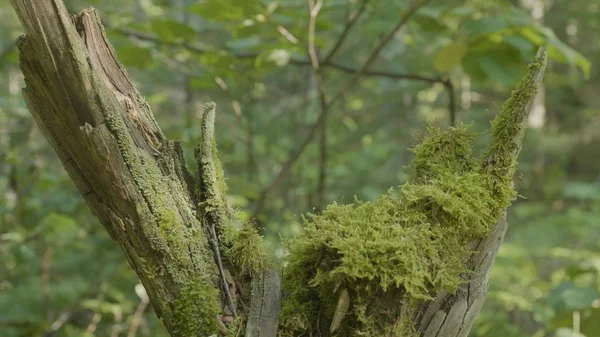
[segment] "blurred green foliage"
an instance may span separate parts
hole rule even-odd
[[[600,20],[600,4],[596,1],[496,0],[434,1],[419,10],[381,53],[371,70],[424,77],[431,80],[402,79],[365,74],[329,113],[326,125],[326,156],[321,155],[321,136],[316,136],[281,181],[264,194],[320,115],[317,86],[307,53],[309,12],[306,2],[294,0],[151,0],[129,1],[105,0],[70,0],[65,3],[73,13],[91,5],[98,8],[119,57],[154,110],[157,119],[169,137],[185,141],[188,156],[199,139],[199,111],[202,103],[216,100],[218,145],[230,189],[230,202],[245,218],[256,217],[271,240],[298,232],[301,213],[317,211],[331,201],[372,200],[407,179],[406,167],[412,158],[409,151],[426,123],[450,124],[448,83],[453,84],[457,120],[474,123],[474,128],[483,132],[540,44],[548,44],[551,60],[545,82],[545,101],[534,108],[545,108],[544,119],[527,132],[516,184],[521,197],[509,211],[509,231],[491,275],[489,298],[471,333],[473,337],[551,336],[558,337],[600,337],[600,132]],[[90,213],[47,142],[30,117],[19,91],[24,85],[18,66],[18,53],[13,43],[22,30],[7,0],[0,0],[0,233],[0,336],[167,336],[160,322],[152,313],[144,293],[117,246]],[[342,68],[358,69],[384,35],[388,33],[408,6],[409,0],[370,1],[331,62],[321,65],[328,97],[344,87],[353,74]],[[363,0],[326,0],[317,19],[315,45],[322,58],[336,44],[349,18],[360,10]],[[325,188],[319,189],[321,158],[325,157]],[[256,209],[262,195],[265,207]],[[522,6],[533,3],[533,11]]]

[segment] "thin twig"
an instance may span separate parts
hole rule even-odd
[[[93,334],[96,329],[98,324],[101,320],[102,316],[102,314],[98,312],[95,312],[90,323],[87,328],[86,331],[87,332],[93,335]]]
[[[113,310],[112,311],[114,318],[115,324],[112,325],[111,329],[111,333],[110,337],[119,337],[119,332],[122,328],[120,327],[123,317],[122,313],[121,308],[120,306],[113,306]]]
[[[323,76],[318,67],[314,66],[316,62],[312,61],[319,92],[319,97],[321,112],[323,115],[323,122],[321,128],[319,152],[320,152],[319,161],[319,178],[317,190],[317,198],[316,205],[318,209],[322,208],[325,202],[326,175],[327,157],[327,122],[328,108],[323,81]],[[340,36],[325,58],[323,64],[329,64],[335,55],[340,49],[352,28],[356,23],[363,13],[369,0],[363,0],[357,13],[350,17],[345,26]],[[309,33],[309,38],[311,32],[314,41],[314,23]],[[314,51],[314,42],[310,46]],[[319,61],[315,54],[314,60]]]
[[[44,305],[46,313],[46,318],[49,319],[53,316],[52,307],[52,303],[50,294],[51,276],[52,263],[53,247],[46,247],[44,250],[42,255],[41,268],[40,268],[42,273],[41,278],[41,293],[42,301]]]
[[[442,82],[444,85],[448,93],[448,109],[449,113],[450,125],[453,126],[456,124],[456,115],[454,87],[453,84],[449,78]]]
[[[212,244],[213,252],[220,274],[223,284],[225,294],[231,310],[234,317],[238,318],[237,314],[235,304],[229,288],[229,286],[224,269],[220,253],[218,237],[216,233],[215,227],[215,223],[211,222],[209,230],[210,230],[210,236],[211,236],[209,240]],[[204,217],[203,216],[203,221],[206,221]],[[206,226],[206,222],[202,225]]]
[[[204,54],[210,52],[225,52],[231,54],[233,57],[241,59],[252,59],[258,57],[259,53],[247,53],[233,52],[229,50],[208,50],[186,43],[181,43],[161,40],[157,37],[144,33],[129,29],[121,28],[112,28],[112,30],[123,35],[136,38],[141,40],[153,42],[160,45],[183,48],[197,54]],[[392,79],[401,79],[421,81],[429,83],[443,83],[443,79],[439,77],[434,77],[411,74],[406,74],[372,70],[363,70],[361,75],[384,77]],[[320,68],[332,68],[347,73],[354,74],[358,72],[358,69],[329,61],[331,62],[319,62]],[[312,61],[309,59],[297,59],[291,58],[288,64],[299,66],[312,66]]]
[[[309,44],[308,48],[318,92],[320,105],[321,114],[323,117],[323,122],[321,126],[321,132],[319,152],[320,152],[319,179],[317,190],[317,203],[316,205],[319,209],[322,205],[324,200],[326,176],[327,146],[327,140],[326,135],[327,129],[327,125],[326,121],[329,110],[329,106],[327,105],[327,101],[323,77],[320,71],[318,56],[316,52],[316,48],[314,43],[315,39],[315,31],[316,19],[322,5],[322,0],[319,0],[316,5],[315,5],[313,0],[307,0],[310,12],[309,33]],[[345,39],[343,35],[340,39],[341,40]]]
[[[69,311],[66,311],[62,312],[58,319],[54,321],[48,331],[45,332],[43,336],[46,337],[50,337],[54,335],[54,333],[63,327],[65,323],[66,323],[70,320],[74,313],[75,312]]]
[[[372,76],[383,77],[392,79],[405,80],[412,80],[425,82],[430,83],[443,83],[444,80],[440,77],[434,77],[412,74],[407,74],[390,72],[373,70],[366,70],[362,72],[362,76]],[[339,64],[335,63],[329,63],[325,64],[321,63],[324,69],[325,67],[335,69],[347,73],[355,74],[358,70],[354,68]]]
[[[128,331],[127,336],[128,337],[135,337],[138,329],[143,318],[143,314],[147,307],[149,303],[149,297],[147,296],[140,296],[141,300],[137,307],[133,317],[132,322]]]
[[[317,191],[317,201],[316,206],[318,210],[322,209],[323,205],[325,204],[326,172],[328,154],[327,153],[327,121],[326,123],[327,114],[325,112],[324,121],[321,127],[320,143],[319,150],[320,154],[319,159],[319,179]],[[326,105],[324,103],[324,99],[321,99],[321,105],[322,109],[326,109]]]
[[[340,37],[324,59],[323,63],[326,64],[330,63],[330,62],[339,49],[343,44],[348,34],[352,28],[356,23],[363,13],[369,0],[363,0],[361,3],[361,7],[359,8],[357,13],[350,18],[349,19],[344,28]]]
[[[387,44],[393,37],[408,21],[416,11],[430,0],[422,0],[412,5],[390,32],[386,35],[375,49],[367,60],[355,73],[350,81],[333,99],[326,103],[326,109],[322,111],[317,120],[311,127],[296,151],[293,153],[283,165],[281,170],[272,181],[261,193],[256,203],[254,214],[257,215],[259,210],[263,208],[266,197],[275,187],[279,185],[284,178],[290,173],[291,169],[313,138],[316,132],[324,122],[327,114],[326,111],[335,103],[343,97],[359,80],[361,76],[374,61]]]
[[[377,58],[381,52],[387,45],[401,28],[402,29],[419,8],[432,0],[421,0],[411,5],[405,14],[401,18],[391,31],[381,40],[379,44],[360,68],[356,71],[354,75],[344,88],[341,89],[328,104],[331,106],[340,99],[360,80],[362,73],[370,67]]]
[[[315,5],[313,0],[307,0],[309,7],[310,14],[309,25],[309,32],[308,37],[309,41],[308,44],[308,51],[311,61],[312,67],[316,73],[319,69],[319,64],[318,57],[316,53],[315,42],[315,31],[316,19],[321,8],[323,4],[323,0],[318,0]]]

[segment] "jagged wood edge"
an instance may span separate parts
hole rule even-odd
[[[217,288],[218,278],[203,226],[195,217],[194,180],[185,165],[181,144],[166,139],[153,117],[149,107],[135,88],[106,38],[97,12],[93,9],[85,10],[76,16],[70,16],[61,0],[10,0],[26,32],[17,41],[20,52],[20,63],[27,87],[23,91],[24,98],[36,122],[57,153],[66,170],[90,208],[124,252],[129,263],[139,276],[150,298],[154,308],[172,336],[185,336],[181,326],[184,316],[177,319],[173,307],[184,290],[195,291],[199,280],[211,287]],[[276,336],[268,333],[277,322],[276,317],[258,318],[258,322],[271,327],[263,332],[257,332],[251,336]],[[265,306],[271,303],[278,303],[278,296],[270,297],[261,294],[258,302]],[[265,280],[278,280],[278,273],[268,272],[254,282],[259,284]],[[177,228],[177,232],[161,232],[161,226],[167,225]],[[195,317],[187,317],[191,322]]]

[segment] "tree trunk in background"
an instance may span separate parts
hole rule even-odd
[[[538,129],[543,127],[545,123],[546,117],[545,94],[546,90],[544,85],[540,84],[528,121],[530,127]],[[521,6],[529,10],[533,18],[538,24],[543,25],[544,21],[545,5],[543,0],[520,0]]]
[[[26,33],[19,38],[20,64],[26,84],[23,94],[33,117],[53,147],[87,204],[122,250],[144,286],[156,312],[173,337],[209,336],[224,328],[218,315],[213,315],[213,305],[218,305],[220,313],[226,311],[227,303],[220,284],[224,281],[211,242],[210,229],[215,227],[214,219],[198,217],[197,182],[186,167],[180,143],[166,139],[143,98],[135,88],[107,40],[96,10],[86,10],[75,16],[68,14],[61,0],[11,0]],[[487,239],[472,243],[473,255],[465,262],[473,273],[465,277],[466,282],[456,294],[438,294],[433,301],[425,302],[413,320],[422,337],[466,337],[486,298],[489,273],[507,227],[506,221],[502,219]],[[252,276],[251,285],[241,296],[249,299],[247,308],[240,309],[240,323],[246,326],[245,336],[272,337],[276,335],[279,304],[280,285],[277,273],[266,271]],[[528,111],[533,102],[524,100],[519,107]],[[536,84],[541,82],[542,68],[535,76]],[[236,278],[232,284],[245,282]],[[240,273],[230,270],[234,277]]]

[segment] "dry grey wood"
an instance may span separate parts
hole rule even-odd
[[[493,232],[486,239],[481,241],[475,248],[477,252],[469,259],[468,264],[473,272],[467,283],[462,286],[455,295],[451,295],[443,293],[438,295],[436,299],[424,305],[425,313],[418,324],[419,330],[423,337],[452,337],[467,336],[477,315],[483,304],[487,295],[489,274],[495,257],[504,237],[507,227],[506,219],[504,218],[496,225]]]
[[[246,327],[245,337],[275,337],[277,334],[278,321],[281,303],[281,281],[279,272],[275,271],[267,271],[252,280],[252,291],[251,308]]]

